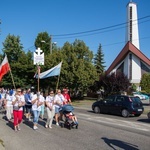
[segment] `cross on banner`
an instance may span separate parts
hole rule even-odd
[[[34,55],[34,65],[44,65],[44,55],[43,51],[39,48],[35,50]]]

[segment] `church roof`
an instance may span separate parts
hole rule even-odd
[[[130,42],[127,42],[127,43],[121,51],[113,62],[107,70],[106,73],[109,74],[120,62],[124,60],[124,59],[130,51],[132,53],[145,63],[149,66],[150,66],[150,59],[148,58],[138,49]]]

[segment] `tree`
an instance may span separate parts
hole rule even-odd
[[[105,64],[104,59],[104,55],[102,51],[102,47],[100,43],[99,46],[97,53],[94,58],[94,64],[96,68],[98,74],[101,75],[104,71],[105,69],[104,62]]]
[[[141,90],[147,92],[145,93],[150,93],[150,74],[148,73],[144,73],[146,74],[143,74],[140,82]]]
[[[20,38],[19,36],[11,35],[9,34],[6,38],[6,39],[3,44],[3,48],[4,46],[3,51],[5,55],[6,53],[9,61],[9,63],[17,62],[21,55],[23,51],[23,47],[21,43]]]
[[[49,52],[49,45],[44,43],[41,43],[41,39],[48,43],[49,39],[48,33],[44,32],[45,33],[39,33],[35,41],[35,46],[40,48],[44,51],[45,55],[45,63],[41,68],[41,72],[43,72],[57,65],[62,61],[63,61],[60,75],[60,78],[57,76],[44,79],[40,79],[40,89],[45,90],[52,88],[55,90],[58,80],[59,78],[59,83],[58,88],[68,87],[68,88],[73,90],[75,91],[79,90],[83,92],[86,92],[89,86],[93,84],[94,82],[98,77],[95,66],[92,62],[93,58],[93,54],[86,45],[83,41],[77,40],[76,40],[72,43],[66,42],[62,48],[57,48],[56,46],[51,55]],[[35,65],[33,65],[33,53],[29,51],[29,52],[25,53],[22,49],[22,45],[18,36],[11,36],[9,35],[6,39],[6,40],[4,44],[4,54],[6,51],[9,60],[12,72],[16,86],[25,87],[29,86],[33,86],[37,89],[37,79],[34,79],[33,77],[37,69]],[[3,80],[1,84],[3,86],[11,87],[12,85],[12,80],[10,74],[8,74]],[[11,43],[11,47],[9,47],[9,43]]]
[[[23,51],[23,47],[20,41],[20,37],[18,36],[11,35],[9,34],[6,38],[5,42],[3,43],[4,49],[3,47],[3,52],[7,54],[8,60],[10,65],[13,78],[14,82],[16,87],[25,87],[28,85],[34,84],[33,76],[35,71],[34,69],[33,62],[32,57],[33,59],[33,53],[29,51],[27,54]],[[9,88],[13,86],[12,83],[12,79],[10,74],[7,74],[3,80],[2,84],[1,85]]]
[[[42,49],[45,54],[45,55],[50,54],[51,39],[51,38],[47,32],[42,32],[38,34],[36,39],[35,40],[35,46],[37,50],[38,46],[41,50]]]
[[[81,90],[83,92],[87,91],[87,89],[90,85],[94,83],[94,82],[97,78],[97,75],[96,70],[93,64],[92,65],[93,54],[85,44],[84,42],[79,40],[76,40],[72,43],[74,44],[71,44],[67,42],[64,45],[62,49],[63,57],[63,66],[61,76],[61,83],[59,83],[63,86],[66,86],[71,88],[77,91],[77,90]]]
[[[130,85],[130,84],[129,80],[125,74],[118,72],[115,74],[116,73],[109,74],[111,75],[103,74],[100,76],[100,79],[98,83],[99,88],[103,88],[104,90],[105,96],[107,96],[113,94],[119,94],[124,91],[127,91]]]

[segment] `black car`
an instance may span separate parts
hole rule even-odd
[[[92,105],[92,110],[96,113],[108,113],[112,114],[121,115],[124,117],[128,117],[131,113],[132,114],[135,116],[139,116],[143,113],[144,109],[143,105],[141,101],[138,97],[133,96],[121,95],[114,95],[110,96],[105,99],[98,101],[94,102]]]

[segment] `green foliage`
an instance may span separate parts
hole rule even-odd
[[[100,89],[104,89],[105,95],[106,96],[113,94],[120,94],[122,92],[127,91],[130,85],[130,83],[127,77],[127,76],[122,73],[118,72],[119,73],[114,74],[116,73],[112,73],[111,75],[103,74],[100,76],[100,80],[97,84],[98,88]]]
[[[45,54],[45,55],[50,54],[50,49],[51,39],[47,32],[42,32],[38,34],[36,39],[35,40],[35,44],[36,50],[39,46],[41,50],[42,49]]]
[[[97,75],[96,70],[93,64],[92,63],[93,54],[85,44],[84,42],[79,40],[74,40],[76,41],[72,44],[71,44],[67,42],[64,45],[61,52],[62,52],[63,56],[63,65],[61,75],[61,80],[60,84],[62,87],[66,86],[72,89],[77,90],[86,91],[89,86],[94,83],[94,82],[97,78]]]
[[[105,69],[104,62],[105,64],[104,59],[104,55],[102,51],[102,47],[100,43],[97,53],[94,58],[94,64],[96,68],[98,74],[101,75],[104,71]]]
[[[148,73],[147,73],[143,74],[143,75],[140,82],[141,90],[147,92],[145,93],[150,93],[150,74]]]
[[[17,62],[19,58],[20,58],[23,51],[23,47],[21,43],[20,42],[20,37],[18,36],[11,35],[9,34],[6,38],[6,39],[3,44],[3,48],[4,46],[3,51],[6,55],[7,53],[7,55],[9,62],[10,63]]]
[[[35,41],[35,45],[36,47],[40,47],[44,52],[45,56],[45,63],[41,68],[41,72],[43,72],[57,65],[62,61],[62,66],[61,71],[60,78],[57,76],[44,79],[40,79],[40,89],[44,90],[48,90],[52,87],[55,91],[59,78],[59,83],[57,88],[59,88],[68,87],[68,88],[76,91],[79,90],[83,92],[86,92],[89,86],[93,84],[98,78],[98,75],[95,67],[92,62],[93,58],[93,54],[85,44],[83,41],[77,40],[76,40],[72,43],[66,42],[62,48],[53,47],[53,52],[54,53],[50,54],[49,49],[49,45],[44,44],[46,43],[41,43],[42,39],[43,40],[48,43],[50,39],[47,32],[42,32],[44,33],[39,33]],[[12,76],[16,87],[21,87],[25,88],[26,87],[33,86],[37,89],[37,79],[34,79],[33,77],[37,69],[35,65],[33,65],[33,53],[29,51],[26,54],[22,49],[22,44],[20,43],[20,39],[21,38],[9,35],[8,36],[5,41],[4,44],[3,52],[7,54],[11,69]],[[6,74],[4,78],[2,79],[1,86],[9,87],[13,87],[11,75],[10,74]],[[11,47],[9,47],[9,46],[11,42]],[[0,56],[2,58],[3,60],[3,56]]]

